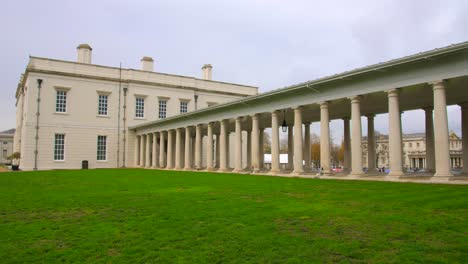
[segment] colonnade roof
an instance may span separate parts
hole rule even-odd
[[[447,104],[454,104],[468,101],[468,41],[444,47],[352,70],[306,82],[300,83],[231,102],[210,107],[191,112],[130,127],[138,133],[154,132],[199,124],[205,124],[220,120],[265,113],[262,126],[267,127],[272,120],[266,116],[273,111],[285,109],[284,117],[290,124],[293,119],[291,108],[300,106],[304,108],[304,122],[313,122],[319,120],[319,103],[330,100],[330,118],[334,119],[350,116],[349,98],[353,96],[362,96],[362,115],[386,113],[387,109],[386,95],[385,91],[402,88],[400,98],[406,98],[401,101],[401,110],[403,111],[432,106],[432,90],[428,90],[432,81],[447,80],[450,87],[453,91],[447,95]]]

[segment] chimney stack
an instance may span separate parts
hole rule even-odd
[[[91,64],[92,54],[92,48],[87,44],[80,44],[77,48],[77,62]]]
[[[213,68],[211,64],[205,64],[204,66],[203,64],[202,71],[203,75],[203,79],[208,80],[212,80],[212,68]]]
[[[146,71],[154,71],[154,60],[150,57],[146,57],[146,56],[141,59],[141,70]]]

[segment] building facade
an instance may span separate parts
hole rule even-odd
[[[468,48],[468,41],[369,66],[286,87],[235,101],[162,120],[152,121],[130,127],[139,144],[135,144],[134,166],[149,168],[182,169],[189,170],[196,169],[277,174],[301,175],[310,173],[311,163],[310,151],[302,151],[311,148],[310,125],[313,121],[320,123],[320,177],[332,177],[330,120],[342,120],[344,129],[344,176],[354,179],[378,175],[376,159],[374,120],[376,114],[388,113],[388,173],[381,175],[383,180],[396,181],[405,180],[403,141],[401,113],[405,111],[420,109],[425,110],[426,166],[431,173],[430,182],[443,182],[461,179],[452,173],[447,108],[448,104],[461,106],[462,146],[468,146]],[[286,171],[280,168],[279,128],[288,133],[288,162]],[[267,128],[271,128],[271,168],[264,168],[262,134]],[[363,171],[364,161],[362,135],[362,116],[367,117],[368,141],[367,153],[369,170]],[[235,164],[228,164],[230,134],[235,134]],[[204,154],[201,150],[202,138],[206,138],[206,167],[196,161],[195,166],[190,162],[193,158],[198,162]],[[148,154],[150,150],[165,149],[161,146],[168,146],[167,151],[160,151],[158,160],[154,155],[152,160]],[[460,150],[464,160],[468,160],[468,148],[464,147]],[[220,154],[213,155],[215,137]],[[195,133],[195,152],[185,146],[192,144]],[[246,152],[242,135],[248,132]],[[151,144],[144,144],[147,137],[155,139]],[[464,166],[462,174],[468,174],[468,169]],[[415,152],[407,152],[412,154],[413,160],[417,157]],[[248,162],[242,162],[245,155]]]
[[[13,145],[15,129],[12,129],[1,132],[0,133],[0,164],[9,164],[11,160],[8,160],[8,158],[13,152]]]
[[[134,131],[127,128],[151,121],[163,119],[243,98],[257,94],[257,87],[222,82],[212,80],[212,66],[208,64],[202,67],[202,78],[198,78],[155,72],[153,59],[149,57],[142,57],[140,70],[126,69],[92,64],[92,48],[85,43],[77,47],[77,62],[35,57],[30,57],[27,67],[19,82],[16,94],[16,132],[14,138],[14,150],[22,154],[20,165],[21,170],[48,169],[68,169],[81,168],[83,161],[87,161],[89,168],[111,168],[133,166],[133,153],[135,142]]]
[[[402,144],[403,152],[403,167],[407,170],[427,170],[426,151],[426,135],[423,133],[414,133],[412,134],[403,134]],[[378,135],[375,139],[376,146],[375,155],[375,163],[378,168],[388,168],[390,163],[389,160],[389,144],[388,135]],[[451,132],[449,136],[450,160],[450,166],[452,169],[463,168],[462,149],[462,139],[453,132]],[[367,136],[362,139],[363,145],[363,167],[368,168],[368,151]]]

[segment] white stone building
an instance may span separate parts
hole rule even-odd
[[[420,169],[427,169],[426,158],[426,135],[423,133],[413,133],[411,134],[403,134],[402,143],[403,141],[403,167],[408,170]],[[389,146],[388,135],[378,135],[375,140],[376,144],[376,148],[375,155],[377,167],[380,168],[384,167],[389,168]],[[450,168],[459,168],[463,167],[462,152],[462,139],[453,132],[451,132],[449,136],[450,158]],[[367,137],[363,137],[362,143],[363,145],[363,167],[368,167],[368,162]]]
[[[66,169],[81,168],[83,160],[88,162],[90,168],[114,168],[134,165],[133,154],[135,141],[134,131],[127,129],[130,127],[223,103],[258,94],[258,87],[221,82],[212,80],[212,66],[208,64],[202,67],[202,78],[198,78],[161,73],[154,70],[154,60],[146,56],[141,59],[141,69],[127,69],[92,64],[92,49],[88,44],[82,44],[77,47],[77,61],[66,61],[46,58],[30,57],[27,67],[19,82],[16,93],[17,122],[14,140],[14,150],[22,154],[20,165],[21,170],[46,169]]]
[[[15,130],[16,129],[11,129],[4,131],[0,132],[0,164],[6,164],[11,162],[7,159],[13,152],[13,141]]]

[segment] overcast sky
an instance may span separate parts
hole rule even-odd
[[[468,40],[468,0],[359,1],[256,0],[216,1],[156,1],[82,0],[78,1],[52,0],[31,1],[19,0],[3,0],[0,19],[2,31],[0,70],[2,78],[0,101],[0,131],[15,127],[15,100],[14,95],[20,75],[26,67],[29,55],[76,61],[76,46],[80,43],[89,43],[93,49],[93,63],[117,67],[121,61],[124,68],[139,68],[139,61],[142,56],[152,56],[155,60],[155,70],[161,72],[200,77],[202,64],[211,63],[214,67],[212,77],[216,80],[259,86],[261,92],[392,59]],[[410,111],[403,115],[403,133],[423,132],[424,124],[423,111]],[[450,129],[460,133],[460,111],[458,106],[451,106],[448,111]],[[387,133],[387,115],[377,115],[376,130]],[[332,121],[331,128],[335,138],[342,138],[342,122]],[[318,127],[315,123],[312,130],[317,133]],[[364,136],[366,129],[363,121]]]

